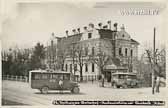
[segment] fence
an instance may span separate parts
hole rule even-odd
[[[15,81],[28,82],[28,77],[26,76],[19,76],[7,75],[3,75],[2,78],[2,80],[8,80]]]
[[[98,75],[89,75],[81,77],[83,78],[83,82],[93,81],[91,82],[96,81],[98,80]],[[76,76],[75,80],[78,81],[80,81],[80,76]]]

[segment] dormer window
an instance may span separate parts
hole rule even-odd
[[[88,39],[91,38],[92,38],[92,33],[88,33]]]
[[[125,37],[124,33],[122,36],[123,37]]]

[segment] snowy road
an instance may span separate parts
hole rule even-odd
[[[123,89],[118,89],[110,88],[112,87],[106,85],[106,87],[104,88],[98,86],[98,83],[93,83],[95,84],[89,83],[84,83],[80,84],[80,94],[72,94],[68,91],[66,91],[62,94],[58,94],[60,93],[57,91],[51,91],[47,94],[39,94],[41,93],[37,90],[31,89],[28,83],[11,81],[3,81],[2,84],[2,98],[6,100],[17,102],[28,105],[51,105],[53,100],[103,100],[122,101],[135,101],[135,100],[139,101],[143,101],[158,100],[165,101],[167,96],[165,95],[166,93],[166,88],[161,88],[161,93],[153,95],[151,93],[151,88]]]

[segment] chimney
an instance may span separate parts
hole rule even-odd
[[[68,30],[66,30],[66,36],[68,36]]]
[[[121,30],[121,31],[125,31],[124,23],[123,25],[122,23]]]
[[[94,24],[93,23],[89,23],[89,28],[92,29],[94,28]]]
[[[102,23],[98,23],[99,28],[102,29]]]
[[[108,27],[109,26],[105,25],[104,24],[103,29],[107,29]]]
[[[76,30],[74,29],[71,31],[75,34],[76,34]]]
[[[87,31],[87,27],[85,25],[84,29],[85,33]]]
[[[111,20],[107,21],[107,22],[109,26],[110,31],[111,29],[111,21],[109,21]]]
[[[118,23],[114,23],[113,27],[114,25],[114,31],[118,31],[117,30]]]
[[[54,37],[54,33],[53,31],[51,35]]]
[[[80,33],[80,28],[77,28],[78,33]]]

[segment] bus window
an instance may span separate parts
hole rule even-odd
[[[124,75],[119,75],[119,79],[124,79],[125,78]]]
[[[61,75],[63,74],[59,75],[59,80],[62,79],[63,81],[63,75]]]
[[[63,77],[64,80],[70,80],[70,76],[67,74],[66,76],[66,73]]]
[[[48,79],[48,74],[42,74],[42,79]]]
[[[57,74],[53,74],[52,77],[52,79],[58,79],[59,78]]]
[[[32,79],[37,80],[41,79],[41,74],[37,73],[33,73],[32,75]]]

